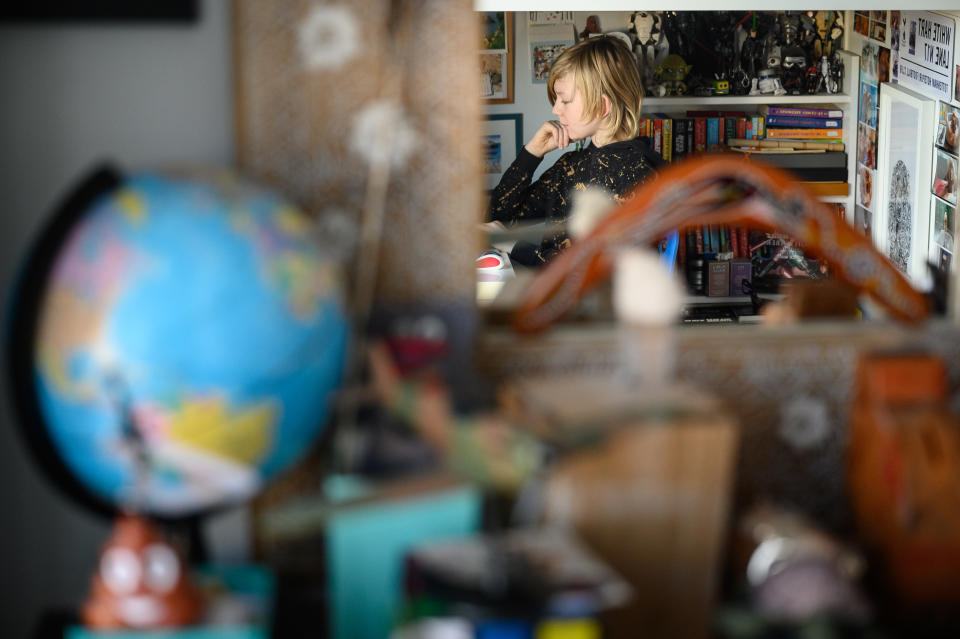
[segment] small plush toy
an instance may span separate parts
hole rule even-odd
[[[654,91],[658,96],[673,95],[682,95],[686,94],[687,89],[686,85],[683,81],[692,68],[679,55],[673,54],[669,54],[657,68],[657,73],[662,83],[654,87]]]

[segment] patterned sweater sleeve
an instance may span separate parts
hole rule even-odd
[[[519,155],[504,174],[491,196],[490,209],[490,219],[511,225],[521,222],[529,222],[542,221],[550,216],[564,197],[562,186],[569,154],[565,154],[533,184],[532,177],[542,158],[538,158],[522,148]]]

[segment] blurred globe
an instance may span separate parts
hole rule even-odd
[[[164,517],[182,517],[251,497],[268,479],[299,461],[322,431],[343,366],[348,327],[341,300],[341,280],[306,216],[276,195],[227,172],[199,174],[137,174],[123,178],[85,203],[59,234],[46,233],[56,244],[36,254],[15,302],[28,305],[30,288],[40,286],[27,313],[34,325],[18,331],[28,336],[27,370],[12,371],[20,380],[27,376],[35,420],[26,427],[37,428],[60,466],[94,501]]]

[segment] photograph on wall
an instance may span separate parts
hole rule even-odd
[[[501,12],[478,12],[481,23],[481,42],[479,54],[480,64],[480,95],[484,102],[491,104],[513,103],[513,13]]]
[[[952,259],[952,253],[942,248],[938,247],[937,250],[938,252],[936,264],[938,265],[938,270],[945,274],[949,272]]]
[[[953,253],[954,249],[955,215],[955,208],[945,201],[938,198],[933,198],[932,202],[933,214],[933,223],[931,227],[931,243],[936,246]]]
[[[858,153],[857,160],[858,164],[863,165],[870,169],[876,169],[876,153],[877,139],[876,130],[861,122],[858,125]]]
[[[958,182],[957,178],[958,168],[958,161],[957,157],[938,149],[934,168],[933,193],[951,204],[956,205],[957,201],[957,190]]]
[[[889,27],[891,36],[890,43],[893,50],[896,51],[898,47],[901,31],[900,24],[901,26],[901,12],[898,10],[892,10],[890,13]]]
[[[488,114],[484,123],[483,136],[484,153],[483,162],[486,185],[486,189],[493,189],[499,182],[503,174],[517,156],[522,145],[522,114]]]
[[[872,213],[860,205],[855,206],[854,221],[854,228],[868,237],[872,235],[871,229]]]
[[[886,30],[887,26],[885,22],[875,21],[871,20],[870,25],[870,37],[881,42],[886,42]]]
[[[954,100],[960,104],[960,64],[957,64],[955,70],[954,96]]]
[[[890,49],[883,46],[878,46],[877,71],[877,82],[880,83],[889,82],[891,78],[890,72],[891,70],[891,58]]]
[[[951,206],[946,202],[937,198],[933,198],[931,204],[932,209],[931,216],[932,221],[931,226],[930,251],[929,260],[936,265],[942,273],[948,273],[954,252],[956,223],[956,208]]]
[[[871,84],[877,84],[878,78],[878,74],[877,70],[878,64],[878,50],[879,46],[874,42],[864,41],[861,51],[861,62],[860,71],[861,82],[865,82]]]
[[[942,101],[940,105],[936,136],[936,146],[953,155],[958,155],[960,148],[960,109]]]
[[[890,77],[891,75],[891,81],[895,83],[898,82],[899,74],[899,51],[895,48],[892,54]]]
[[[859,111],[860,117],[860,121],[865,123],[872,128],[877,128],[877,86],[869,84],[861,84]]]
[[[869,211],[873,211],[874,179],[876,172],[862,165],[858,167],[858,177],[857,181],[858,185],[856,203]]]
[[[869,25],[870,19],[868,14],[861,12],[856,12],[854,16],[854,30],[855,32],[864,36],[869,36]]]

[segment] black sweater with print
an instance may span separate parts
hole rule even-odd
[[[665,163],[660,155],[653,151],[646,136],[597,147],[591,144],[582,150],[565,153],[532,184],[532,176],[542,160],[522,148],[518,156],[504,174],[491,196],[490,219],[501,222],[509,227],[518,223],[545,221],[550,225],[566,223],[571,211],[574,191],[582,190],[589,186],[602,187],[617,200],[627,195],[637,184]],[[510,254],[512,261],[527,266],[541,266],[570,242],[565,231],[548,232],[539,246],[519,241]]]

